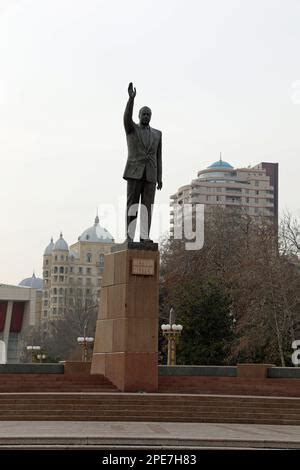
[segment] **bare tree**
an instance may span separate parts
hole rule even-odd
[[[78,286],[74,286],[72,295],[65,298],[65,304],[62,310],[63,314],[59,318],[49,321],[47,332],[44,331],[41,326],[37,328],[30,328],[24,331],[23,338],[24,344],[33,342],[40,345],[47,356],[48,360],[54,361],[72,359],[81,359],[81,354],[80,347],[77,342],[77,338],[85,335],[94,337],[95,333],[99,299],[96,289],[87,291]],[[24,356],[24,360],[29,359]]]
[[[291,341],[296,338],[299,327],[300,309],[300,273],[284,252],[278,249],[278,236],[277,229],[271,221],[263,218],[255,219],[239,210],[230,211],[217,207],[205,214],[205,244],[201,251],[185,251],[183,242],[175,241],[164,244],[162,252],[162,294],[165,306],[171,303],[180,286],[188,281],[203,284],[212,279],[217,280],[222,288],[230,295],[232,303],[231,307],[235,322],[235,337],[228,358],[228,362],[245,361],[261,362],[266,361],[285,365],[289,359],[291,350]],[[285,243],[297,240],[297,225],[293,223],[285,226],[292,227],[294,236],[290,233]]]
[[[60,318],[51,322],[49,326],[49,333],[44,339],[45,348],[50,356],[62,360],[76,358],[80,358],[80,350],[77,341],[77,337],[88,336],[94,336],[95,332],[98,308],[98,301],[97,292],[93,290],[88,292],[80,287],[76,285],[73,289],[73,295],[67,298],[64,315]]]
[[[293,217],[289,211],[285,211],[282,218],[280,222],[279,238],[280,242],[280,247],[283,254],[296,256],[300,255],[300,224],[297,218]]]

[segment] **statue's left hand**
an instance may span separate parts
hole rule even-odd
[[[160,190],[162,189],[162,184],[163,186],[162,181],[159,181],[157,184],[157,189]]]
[[[128,93],[130,98],[133,99],[135,98],[136,94],[136,88],[133,88],[133,86],[132,82],[130,82],[128,88]]]

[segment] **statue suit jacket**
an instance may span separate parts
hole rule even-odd
[[[140,126],[133,122],[132,117],[134,99],[129,98],[124,115],[124,125],[126,133],[128,150],[128,157],[123,176],[124,179],[142,179],[146,168],[146,181],[156,183],[162,181],[162,135],[161,131],[154,129],[150,127],[149,145],[145,146],[142,139]]]

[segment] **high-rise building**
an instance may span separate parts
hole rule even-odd
[[[69,246],[61,233],[59,239],[54,243],[52,238],[49,245],[46,247],[43,258],[43,277],[44,283],[43,287],[42,320],[43,328],[47,329],[48,322],[61,318],[74,299],[92,297],[98,298],[99,294],[104,265],[104,254],[109,253],[114,242],[112,235],[104,228],[99,223],[99,218],[97,215],[94,225],[85,230],[78,238],[77,242]]]
[[[221,159],[212,164],[207,168],[199,171],[196,178],[190,184],[180,187],[176,193],[171,196],[171,207],[170,228],[171,236],[174,232],[174,224],[177,220],[176,209],[186,203],[194,205],[198,203],[204,205],[206,209],[214,206],[229,207],[233,208],[237,207],[242,208],[248,214],[255,217],[262,216],[273,218],[277,225],[278,219],[278,163],[270,163],[262,162],[252,167],[244,168],[235,168],[230,164],[224,161]]]

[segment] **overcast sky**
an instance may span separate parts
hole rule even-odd
[[[198,170],[217,160],[221,150],[224,159],[236,167],[253,165],[263,161],[280,162],[280,209],[288,208],[300,217],[299,179],[300,171],[300,64],[299,55],[300,33],[300,2],[296,0],[108,0],[0,0],[0,194],[1,198],[0,231],[0,283],[17,283],[35,269],[37,276],[42,274],[42,254],[52,235],[56,241],[61,229],[68,244],[74,243],[81,232],[93,223],[99,205],[101,222],[118,240],[122,239],[123,221],[122,204],[127,185],[122,177],[127,151],[122,119],[127,97],[128,82],[133,81],[137,89],[135,116],[142,105],[148,105],[153,109],[152,125],[163,131],[163,191],[157,193],[157,202],[167,205],[171,194],[181,185],[189,183]],[[106,205],[111,204],[118,208],[118,228],[114,224]],[[160,224],[159,231],[168,230],[168,211]]]

